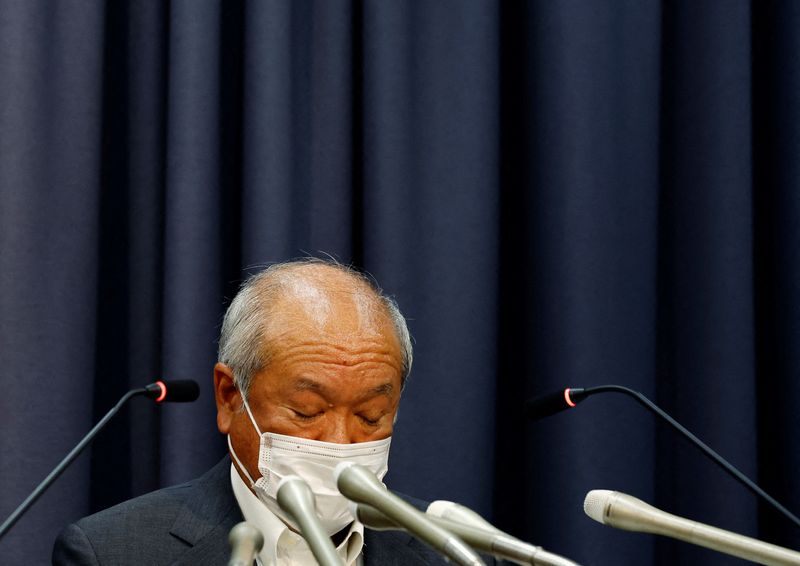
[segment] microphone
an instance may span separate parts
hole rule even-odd
[[[246,522],[240,522],[231,529],[228,539],[232,549],[230,558],[228,562],[227,566],[252,566],[253,562],[263,546],[264,542],[263,536],[259,529]]]
[[[750,491],[782,514],[800,528],[800,519],[767,493],[730,463],[698,438],[640,392],[618,385],[605,385],[589,388],[567,388],[562,391],[541,395],[525,402],[525,411],[530,420],[537,420],[576,406],[580,402],[592,394],[611,392],[627,395],[668,424],[686,438],[707,457],[717,464],[727,473],[742,484]]]
[[[475,549],[521,565],[544,566],[577,566],[576,563],[510,536],[497,529],[471,510],[454,503],[438,500],[435,504],[449,504],[469,512],[465,515],[474,515],[480,519],[481,526],[444,518],[431,513],[431,507],[428,508],[427,517],[435,524],[453,533]],[[366,526],[374,530],[399,530],[403,528],[370,505],[362,504],[354,504],[354,515]]]
[[[484,566],[484,563],[474,551],[456,536],[434,523],[423,513],[389,491],[368,468],[352,462],[342,462],[334,469],[334,475],[339,491],[346,497],[352,501],[371,505],[409,532],[457,564],[464,566]]]
[[[142,395],[155,400],[158,403],[170,401],[181,402],[194,401],[199,395],[199,386],[194,380],[178,380],[174,381],[157,381],[142,388],[133,389],[124,394],[116,404],[67,455],[0,526],[0,540],[21,517],[78,456],[128,400],[136,396]]]
[[[584,511],[591,518],[603,524],[629,531],[642,532],[666,536],[768,566],[800,565],[800,553],[772,544],[667,513],[629,495],[619,492],[607,490],[593,490],[587,493],[584,503]]]
[[[307,483],[296,475],[290,475],[283,478],[280,482],[277,489],[277,500],[279,505],[298,525],[313,554],[320,566],[342,566],[343,562],[336,552],[331,539],[322,525],[316,513],[315,501],[313,493]]]
[[[525,402],[525,412],[529,419],[534,420],[538,420],[550,416],[567,409],[574,407],[588,396],[586,389],[578,388],[566,388],[566,389],[538,396]]]
[[[467,507],[454,502],[443,500],[438,500],[430,503],[426,511],[429,516],[436,517],[450,521],[501,534],[505,534],[490,523],[479,514],[471,509]]]
[[[429,504],[426,512],[429,517],[445,520],[451,525],[473,527],[486,534],[495,535],[494,546],[498,552],[506,551],[519,551],[518,557],[527,561],[518,562],[518,559],[513,558],[513,554],[506,555],[497,553],[491,550],[476,546],[471,542],[471,538],[461,537],[466,542],[476,548],[502,558],[523,564],[528,564],[536,566],[577,566],[575,562],[513,537],[497,528],[472,509],[454,502],[442,500],[438,500]]]
[[[161,381],[157,381],[149,385],[145,386],[145,396],[153,400],[157,403],[168,402],[193,402],[198,398],[200,392],[198,383],[193,380],[172,380],[167,382]]]

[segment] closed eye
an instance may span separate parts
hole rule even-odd
[[[292,412],[293,410],[295,416],[301,420],[312,420],[318,417],[323,413],[321,412],[320,412],[312,414],[308,414],[292,409]]]
[[[370,426],[376,426],[381,423],[380,422],[382,415],[375,419],[368,418],[367,416],[363,415],[359,415],[359,418],[366,424]]]

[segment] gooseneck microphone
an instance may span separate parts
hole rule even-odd
[[[264,542],[263,534],[254,526],[246,522],[240,522],[232,528],[229,534],[229,542],[231,546],[231,555],[229,560],[227,566],[252,566],[253,562],[263,546]]]
[[[438,500],[430,503],[426,512],[427,516],[447,522],[451,526],[441,525],[454,532],[474,548],[481,550],[510,561],[533,566],[579,566],[575,562],[511,536],[497,528],[472,509],[452,501]],[[458,530],[461,526],[474,528],[479,530],[481,534],[477,539],[461,535]],[[492,541],[491,547],[477,546],[479,542],[485,544],[487,539]]]
[[[197,382],[193,380],[171,380],[169,381],[157,381],[144,387],[144,395],[157,403],[168,402],[194,402],[199,396],[200,390]],[[134,390],[130,393],[139,394],[135,392],[140,390]]]
[[[316,513],[316,508],[314,496],[309,486],[303,479],[296,475],[290,475],[283,478],[280,482],[277,489],[277,500],[280,507],[291,516],[300,529],[302,535],[320,566],[342,566],[342,560],[336,552],[330,537],[323,527]]]
[[[525,412],[530,419],[537,420],[574,407],[589,396],[599,393],[620,393],[631,397],[648,410],[664,421],[684,436],[706,456],[757,496],[761,498],[800,528],[800,519],[791,512],[721,456],[684,427],[640,392],[618,385],[604,385],[588,388],[567,388],[560,391],[539,396],[529,400],[525,404]]]
[[[591,518],[603,524],[625,530],[666,536],[768,566],[800,566],[800,553],[772,544],[667,513],[629,495],[619,492],[607,490],[593,490],[587,493],[584,504],[584,511]]]
[[[500,534],[504,534],[475,511],[463,505],[451,501],[443,500],[437,500],[430,503],[427,508],[426,514],[430,516],[440,518],[449,521],[463,524]]]
[[[434,523],[423,513],[388,490],[369,469],[353,462],[342,462],[335,468],[334,475],[338,488],[342,495],[357,503],[364,503],[375,507],[390,519],[431,547],[441,553],[454,563],[464,566],[484,566],[484,562],[471,548],[455,535]]]
[[[430,505],[426,514],[433,523],[453,533],[475,549],[505,560],[523,565],[538,566],[578,566],[575,562],[548,552],[541,548],[522,541],[504,533],[496,528],[472,511],[452,503],[457,506],[480,518],[480,523],[458,521],[432,514]],[[378,510],[368,504],[353,504],[355,517],[366,526],[374,530],[406,530]],[[452,502],[439,501],[434,503],[443,504]]]
[[[168,402],[190,402],[196,400],[199,395],[199,387],[196,381],[190,380],[175,380],[173,381],[157,381],[142,388],[133,389],[124,394],[116,404],[67,455],[0,526],[0,539],[4,536],[32,505],[65,470],[103,428],[128,400],[136,396],[145,396],[153,400],[157,403]]]

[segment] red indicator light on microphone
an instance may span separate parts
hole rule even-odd
[[[564,391],[564,397],[567,404],[571,407],[575,407],[576,403],[571,400],[570,395],[570,388],[566,388]]]
[[[160,394],[155,400],[156,403],[162,402],[165,398],[167,394],[167,388],[165,384],[161,381],[156,381],[155,384],[160,388],[161,392]]]

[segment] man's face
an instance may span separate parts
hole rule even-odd
[[[323,319],[304,308],[295,308],[290,304],[283,309],[280,324],[285,330],[272,333],[272,359],[266,368],[254,376],[248,397],[248,403],[261,431],[342,444],[379,440],[391,435],[400,397],[402,370],[400,348],[389,321],[382,317],[367,320],[349,300],[340,305],[334,301],[326,307]],[[217,363],[215,374],[219,429],[224,434],[229,434],[235,451],[253,478],[261,477],[257,467],[259,438],[246,413],[240,410],[242,400],[233,385],[229,368]]]

